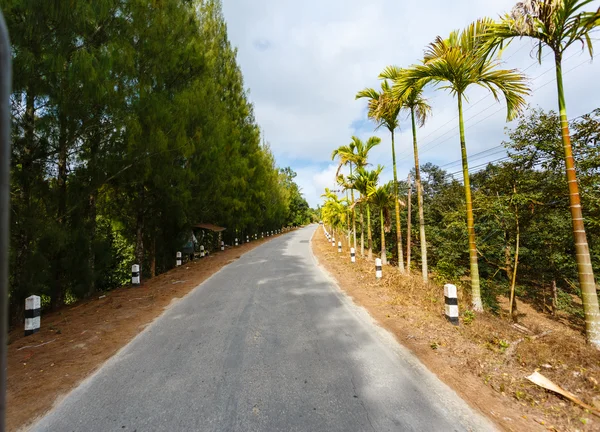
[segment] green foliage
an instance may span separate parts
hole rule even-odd
[[[577,319],[583,319],[583,310],[580,303],[572,299],[582,295],[577,282],[577,268],[572,240],[568,193],[563,168],[560,122],[558,115],[552,111],[530,109],[518,117],[518,124],[507,132],[507,140],[503,143],[510,156],[509,160],[490,164],[484,169],[470,176],[472,185],[483,304],[490,312],[499,312],[499,297],[508,295],[513,272],[516,241],[517,219],[520,232],[519,263],[516,282],[516,294],[518,298],[529,301],[540,310],[546,310],[551,301],[551,284],[555,280],[558,287],[558,308]],[[421,166],[425,222],[428,242],[428,259],[431,265],[433,278],[438,284],[453,283],[462,287],[467,295],[469,260],[468,242],[465,217],[465,201],[462,184],[437,166],[428,163]],[[598,185],[600,158],[600,108],[572,121],[574,158],[579,171],[579,181],[594,271],[600,274],[600,256],[597,248],[600,243],[600,199]],[[360,169],[347,178],[347,186],[360,190],[368,197],[369,171]],[[380,246],[381,223],[375,219],[371,225],[376,249]],[[388,249],[394,250],[396,238],[392,233],[384,238]],[[418,239],[418,227],[413,225],[412,239]],[[413,243],[413,256],[419,259],[419,248]],[[379,213],[379,206],[371,201],[371,210]],[[413,220],[418,216],[413,206]],[[470,312],[465,312],[464,317],[468,321]],[[405,190],[406,186],[400,183],[400,189]],[[358,205],[367,199],[361,198]]]
[[[21,319],[24,298],[33,293],[44,296],[52,307],[127,283],[132,263],[140,263],[145,278],[172,268],[175,254],[189,238],[191,224],[210,222],[227,227],[225,237],[308,223],[313,215],[294,180],[294,171],[278,169],[268,145],[262,142],[236,58],[236,51],[230,44],[219,0],[166,1],[136,0],[111,0],[59,2],[32,2],[28,0],[6,0],[2,6],[12,38],[14,77],[11,105],[13,120],[11,190],[12,203],[10,301],[11,320]]]
[[[475,320],[476,314],[471,310],[465,310],[463,313],[463,322],[465,325],[469,325]]]
[[[572,241],[568,194],[562,169],[560,122],[556,113],[533,109],[519,117],[519,124],[507,133],[509,139],[504,143],[511,156],[509,161],[487,165],[486,169],[471,176],[476,216],[476,230],[479,255],[483,302],[494,311],[498,308],[497,296],[507,294],[512,275],[515,249],[516,219],[518,214],[520,233],[520,245],[517,292],[518,297],[529,299],[541,308],[545,297],[548,304],[551,283],[555,280],[559,288],[559,308],[575,316],[581,316],[581,307],[572,303],[571,295],[579,295],[574,283],[577,279],[577,269]],[[469,263],[464,218],[464,200],[461,194],[461,185],[437,167],[427,164],[422,166],[425,212],[430,258],[433,264],[436,281],[443,283],[463,283]],[[597,139],[600,135],[600,110],[572,121],[574,158],[580,170],[580,184],[587,225],[591,227],[587,232],[592,252],[592,263],[596,274],[600,269],[600,260],[595,250],[600,241],[600,230],[596,229],[600,214],[597,206],[598,165],[586,162],[598,159]]]

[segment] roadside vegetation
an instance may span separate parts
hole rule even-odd
[[[350,296],[355,303],[367,309],[370,315],[383,327],[393,334],[401,344],[408,348],[433,372],[462,398],[497,424],[502,431],[598,431],[600,423],[600,363],[597,351],[592,345],[586,344],[581,321],[574,323],[571,310],[559,309],[555,315],[544,313],[535,304],[518,299],[519,323],[513,323],[508,310],[509,300],[506,296],[499,296],[496,312],[475,313],[469,307],[469,289],[457,290],[461,324],[454,326],[444,317],[444,290],[436,283],[424,283],[417,270],[410,278],[395,266],[384,266],[382,279],[375,279],[375,267],[372,261],[357,254],[356,263],[351,263],[347,238],[341,237],[343,253],[339,253],[327,240],[322,229],[317,229],[312,240],[312,248],[320,264],[334,276],[340,288]],[[535,384],[526,378],[536,371],[540,373],[590,406],[589,410]]]
[[[480,19],[461,31],[455,31],[446,37],[438,37],[426,48],[424,58],[406,67],[388,66],[381,74],[382,90],[364,89],[355,98],[368,98],[368,116],[378,127],[385,126],[392,135],[392,155],[394,178],[391,187],[380,183],[381,168],[369,166],[368,156],[352,153],[357,146],[342,146],[336,154],[341,164],[361,164],[361,168],[348,175],[339,174],[337,180],[344,190],[354,190],[356,197],[331,205],[332,196],[326,194],[322,212],[324,223],[340,237],[356,238],[356,234],[348,232],[347,218],[356,211],[367,214],[367,225],[357,225],[361,238],[366,234],[369,240],[366,255],[370,260],[374,254],[396,265],[401,272],[420,264],[423,282],[456,283],[464,288],[469,311],[499,314],[502,296],[509,299],[509,321],[520,321],[517,299],[526,301],[540,312],[555,316],[560,311],[566,312],[571,323],[582,331],[591,345],[600,348],[600,316],[595,275],[600,273],[600,197],[599,193],[600,139],[600,108],[576,118],[567,118],[563,84],[562,57],[565,50],[574,45],[592,52],[591,32],[600,26],[600,11],[585,12],[586,0],[532,0],[518,3],[512,11],[497,20]],[[437,108],[424,99],[423,90],[432,86],[449,92],[456,98],[458,135],[456,144],[461,148],[460,171],[452,172],[445,165],[419,164],[417,130]],[[526,99],[532,92],[523,73],[515,69],[507,69],[499,54],[513,38],[530,38],[538,45],[538,61],[543,62],[542,52],[549,51],[554,57],[557,89],[558,111],[527,106]],[[468,158],[468,135],[464,126],[465,92],[473,84],[488,89],[493,98],[506,104],[507,120],[517,119],[517,125],[507,130],[507,140]],[[408,173],[415,183],[398,180],[406,175],[397,175],[394,133],[403,112],[411,119],[415,169]],[[402,209],[383,223],[369,215],[388,215],[393,208]],[[469,162],[501,153],[505,155],[487,164]],[[391,190],[396,199],[382,199],[382,189]],[[351,245],[364,257],[365,253],[353,240]],[[406,245],[405,254],[401,231],[405,232]]]
[[[597,430],[599,418],[600,324],[597,277],[600,273],[600,107],[577,117],[567,117],[563,80],[562,60],[565,50],[575,45],[593,54],[591,32],[600,26],[600,11],[585,12],[588,0],[532,0],[518,3],[512,11],[496,20],[482,19],[446,37],[437,37],[425,50],[424,58],[412,65],[386,67],[380,75],[381,90],[365,89],[357,93],[356,99],[367,99],[367,114],[377,128],[384,126],[392,135],[393,181],[386,184],[380,177],[384,166],[369,164],[369,154],[356,154],[356,137],[333,153],[341,165],[361,165],[352,172],[336,174],[341,190],[354,191],[343,198],[327,190],[321,212],[326,229],[344,242],[343,255],[328,247],[322,235],[312,240],[320,259],[337,278],[341,287],[419,356],[421,360],[464,397],[508,430]],[[457,102],[457,132],[454,144],[448,137],[436,145],[460,145],[462,159],[437,165],[419,162],[418,130],[437,109],[423,97],[424,90],[432,87],[450,92]],[[467,106],[465,92],[470,85],[484,86],[495,100],[506,104],[507,121],[514,120],[502,142],[490,143],[489,149],[468,155],[469,136],[463,116]],[[499,55],[512,39],[522,37],[534,40],[539,63],[552,54],[559,108],[527,106],[527,97],[533,92],[524,73],[508,67]],[[411,120],[414,169],[409,173],[398,173],[396,165],[399,143],[394,134],[401,114]],[[447,282],[459,286],[460,327],[445,322],[443,288]],[[581,406],[533,384],[526,377],[538,371],[589,405]],[[375,280],[373,258],[392,265],[383,268],[383,280]],[[347,221],[356,211],[367,218],[352,231]],[[352,247],[356,249],[357,264],[351,264],[347,254]],[[354,239],[368,237],[366,250]]]
[[[4,0],[1,5],[11,36],[13,55],[11,204],[10,285],[10,321],[21,326],[25,298],[32,294],[41,295],[43,307],[53,309],[122,285],[130,280],[131,264],[140,264],[144,280],[164,272],[175,266],[175,255],[190,238],[192,225],[209,222],[227,228],[223,235],[227,243],[281,227],[304,224],[315,218],[294,180],[295,174],[290,168],[279,168],[257,125],[236,58],[236,51],[230,44],[219,0],[178,1],[122,0],[35,2],[23,0]]]

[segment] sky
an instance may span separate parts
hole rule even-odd
[[[353,134],[362,139],[377,135],[383,142],[371,152],[370,163],[385,165],[382,180],[392,180],[391,140],[387,129],[374,130],[375,125],[367,119],[366,99],[355,100],[356,93],[366,87],[380,88],[379,74],[388,65],[407,67],[422,59],[425,47],[437,36],[447,37],[451,31],[464,28],[472,21],[485,16],[495,18],[513,8],[515,0],[422,0],[418,1],[370,0],[222,0],[230,41],[238,50],[238,59],[255,113],[256,119],[280,167],[290,166],[298,175],[296,180],[312,208],[322,202],[324,187],[335,188],[334,175],[338,165],[330,159],[335,148],[349,143]],[[500,144],[507,139],[505,128],[514,128],[517,122],[506,123],[506,106],[503,100],[497,103],[485,89],[471,87],[467,94],[468,102],[464,107],[467,152],[473,172],[478,166],[506,155]],[[431,162],[451,173],[460,171],[460,146],[458,134],[457,102],[448,92],[430,87],[425,92],[434,114],[418,132],[420,164]],[[568,117],[573,118],[600,107],[600,60],[590,61],[589,55],[578,45],[570,48],[565,54],[563,66]],[[556,83],[551,52],[546,50],[541,66],[535,58],[535,49],[530,40],[516,40],[508,47],[502,56],[504,69],[518,68],[527,75],[532,92],[526,101],[533,107],[557,110]],[[396,133],[398,179],[405,179],[414,164],[410,123],[402,113],[400,128]],[[586,10],[600,8],[600,0],[591,3]],[[600,50],[600,30],[592,36]]]

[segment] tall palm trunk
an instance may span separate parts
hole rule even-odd
[[[517,308],[515,292],[517,271],[518,267],[519,259],[520,233],[518,214],[519,213],[515,213],[516,231],[515,253],[513,271],[511,278],[510,298],[509,303],[509,314],[513,321],[517,322]]]
[[[555,53],[556,74],[558,91],[558,99],[560,114],[563,146],[565,154],[566,174],[569,191],[570,205],[578,271],[578,276],[582,295],[582,299],[585,317],[586,336],[589,343],[600,349],[600,314],[595,282],[586,235],[581,207],[580,198],[573,157],[564,94],[562,77],[561,54]]]
[[[411,114],[413,138],[413,144],[415,164],[415,181],[417,192],[420,232],[421,254],[422,274],[424,283],[428,281],[428,271],[427,248],[427,244],[425,231],[425,227],[423,203],[423,195],[420,172],[420,167],[419,162],[416,129],[414,110],[414,108],[411,108]]]
[[[356,210],[354,206],[353,206],[352,210],[352,214],[353,234],[353,246],[356,250],[357,246],[356,225]],[[352,203],[354,203],[354,189],[351,189],[351,195]],[[350,175],[354,174],[353,173],[352,168],[352,163],[350,163]]]
[[[407,209],[407,244],[406,251],[407,249],[406,256],[406,267],[408,272],[410,273],[411,265],[411,232],[412,226],[411,228],[412,221],[411,194],[412,190],[411,181],[411,177],[410,172],[407,180],[408,186]]]
[[[470,268],[472,296],[472,304],[473,310],[479,312],[483,311],[483,307],[481,297],[480,285],[476,244],[475,237],[474,223],[469,174],[468,167],[464,129],[462,102],[462,93],[457,94],[458,100],[459,122],[462,163],[467,212],[467,224],[469,244]]]
[[[367,208],[367,228],[368,248],[368,259],[372,261],[372,235],[370,221],[370,206],[367,202],[366,206]]]
[[[404,272],[404,260],[402,248],[401,224],[400,215],[399,195],[398,190],[397,170],[396,166],[395,143],[395,136],[393,128],[391,131],[392,159],[393,165],[394,191],[395,210],[396,220],[396,226],[398,257],[398,265],[401,271]]]
[[[381,256],[382,264],[386,265],[387,263],[387,256],[385,240],[385,234],[384,217],[383,208],[381,208],[380,211],[381,236]]]
[[[360,206],[360,213],[361,233],[361,256],[364,257],[364,216],[362,206]]]
[[[350,210],[348,209],[346,210],[347,222],[347,237],[348,243],[350,243],[351,233],[351,227],[350,214]],[[349,198],[349,194],[347,190],[346,191],[346,200],[350,199]]]

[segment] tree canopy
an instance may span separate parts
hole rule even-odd
[[[289,168],[279,169],[256,121],[234,50],[230,43],[219,0],[111,0],[60,2],[33,2],[25,0],[6,0],[2,5],[13,43],[14,80],[11,101],[13,123],[12,128],[10,294],[10,309],[13,320],[21,316],[25,297],[32,294],[42,295],[43,303],[55,307],[101,290],[116,287],[127,281],[132,263],[140,263],[144,277],[150,277],[174,267],[175,252],[189,239],[192,224],[208,222],[227,227],[225,238],[307,223],[313,216]]]

